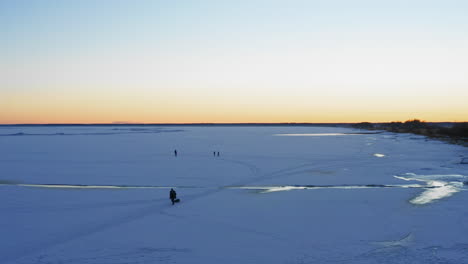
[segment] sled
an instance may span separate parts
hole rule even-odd
[[[180,201],[180,199],[175,199],[174,201],[175,203],[179,203]]]

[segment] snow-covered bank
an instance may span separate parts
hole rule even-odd
[[[468,216],[465,212],[468,197],[464,183],[468,168],[458,161],[468,155],[466,148],[404,134],[359,134],[359,130],[338,128],[284,127],[211,127],[163,128],[165,133],[137,129],[131,133],[116,133],[120,127],[90,127],[16,128],[0,129],[0,135],[24,133],[23,136],[0,136],[0,203],[2,234],[0,241],[0,263],[269,263],[468,263]],[[182,203],[172,206],[168,198],[168,189],[175,186]],[[328,136],[274,136],[278,134],[311,134]],[[213,151],[220,151],[220,157],[213,156]],[[178,156],[174,158],[173,149],[178,149]]]

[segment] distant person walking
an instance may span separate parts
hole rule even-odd
[[[174,156],[177,157],[177,150],[174,150]]]
[[[220,153],[218,151],[217,154],[218,158],[220,155]]]
[[[214,150],[213,154],[214,158],[216,156],[216,152]]]
[[[170,199],[172,203],[172,205],[174,205],[176,198],[177,195],[175,190],[171,188],[170,193]]]

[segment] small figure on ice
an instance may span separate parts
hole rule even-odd
[[[175,190],[171,188],[170,193],[170,199],[172,203],[173,206],[175,203],[180,201],[180,199],[177,199],[177,195]]]
[[[174,156],[177,157],[177,150],[174,150]]]

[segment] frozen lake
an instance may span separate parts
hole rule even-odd
[[[459,162],[468,155],[467,148],[408,134],[376,133],[352,129],[331,127],[245,126],[60,126],[44,127],[0,126],[0,224],[2,231],[0,238],[0,263],[101,263],[324,263],[468,263],[468,165]],[[168,198],[170,188],[176,189],[181,202],[173,206]]]

